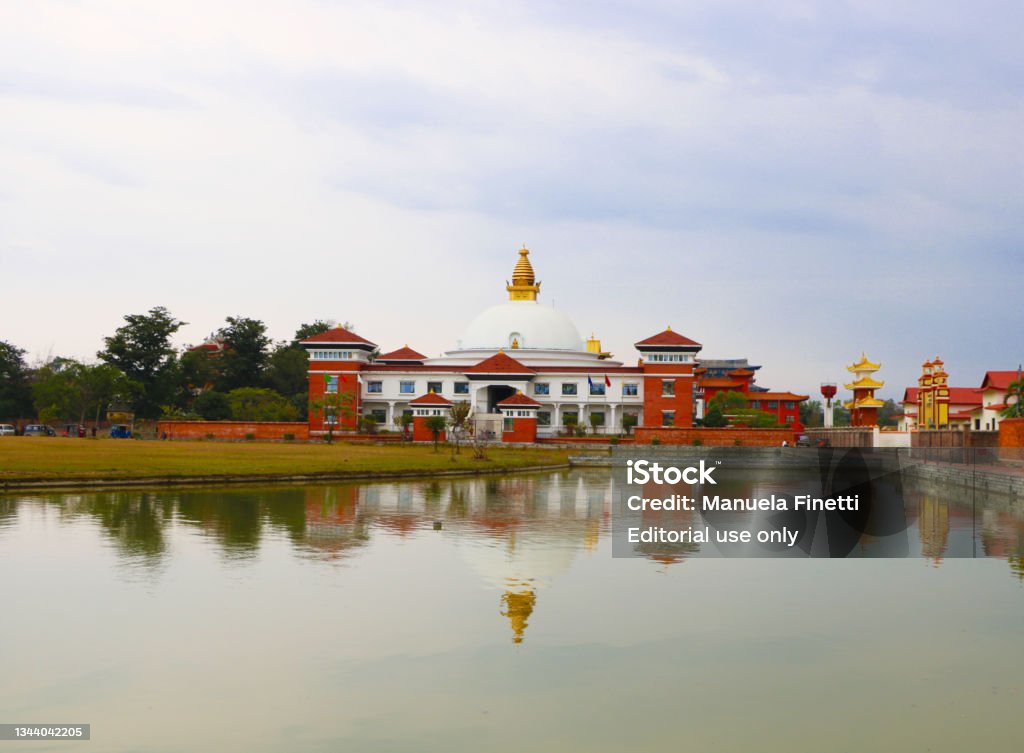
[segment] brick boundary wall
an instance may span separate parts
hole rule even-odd
[[[781,446],[784,440],[791,446],[795,444],[797,432],[789,429],[739,428],[741,427],[720,428],[696,427],[692,428],[664,427],[636,427],[634,431],[637,444],[650,444],[655,437],[663,445],[693,445],[696,439],[704,446]]]
[[[291,434],[295,440],[309,440],[309,427],[307,422],[276,422],[228,421],[163,420],[157,421],[157,435],[162,437],[165,432],[169,440],[184,440],[205,439],[211,434],[213,439],[245,440],[248,434],[252,434],[255,440],[283,440],[285,434]]]
[[[1024,418],[1005,418],[1000,421],[999,428],[999,451],[1001,459],[1008,461],[1024,462]]]

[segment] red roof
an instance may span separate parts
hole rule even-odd
[[[744,382],[731,379],[715,377],[703,378],[698,380],[698,388],[719,388],[742,387]]]
[[[918,400],[918,387],[909,387],[905,389],[904,399],[901,402],[905,404],[911,403],[916,405]]]
[[[949,403],[952,405],[981,405],[982,401],[981,397],[976,388],[956,387],[949,387]]]
[[[383,361],[421,361],[427,358],[426,356],[406,346],[383,355],[379,356],[378,360]]]
[[[524,394],[520,393],[515,394],[496,403],[499,406],[513,406],[538,407],[542,404]]]
[[[303,343],[314,343],[353,344],[365,345],[376,347],[376,344],[342,327],[338,326],[321,333],[312,336],[301,341]]]
[[[1004,391],[1008,390],[1009,384],[1017,379],[1018,371],[1015,370],[1011,371],[987,371],[983,379],[980,390],[993,389]]]
[[[528,374],[533,376],[536,372],[503,352],[498,353],[464,370],[465,374]]]
[[[409,405],[432,405],[451,406],[452,402],[441,395],[436,393],[428,393],[410,401]]]
[[[800,401],[807,400],[809,396],[796,394],[791,392],[782,392],[769,391],[765,392],[760,392],[752,393],[748,396],[750,400],[777,400]]]
[[[646,346],[647,347],[653,346],[686,347],[701,347],[700,344],[670,329],[667,329],[635,344],[636,347]]]
[[[753,376],[754,372],[747,369],[740,368],[727,372],[728,376],[742,377],[746,377]]]
[[[965,411],[956,412],[948,414],[950,419],[970,419],[972,416],[972,411],[968,410]]]

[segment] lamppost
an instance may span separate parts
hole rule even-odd
[[[823,421],[824,428],[831,428],[833,425],[833,415],[832,400],[837,393],[837,388],[835,383],[822,383],[820,386],[821,393],[825,401]]]

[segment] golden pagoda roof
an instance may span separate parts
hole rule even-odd
[[[844,388],[849,390],[858,389],[878,389],[884,386],[884,381],[880,381],[873,379],[869,376],[864,376],[853,382],[844,385]]]
[[[530,300],[535,301],[540,289],[540,283],[535,281],[534,271],[528,257],[530,251],[524,246],[518,251],[519,257],[513,270],[512,283],[506,285],[510,300],[515,301]]]
[[[884,406],[884,401],[873,397],[865,397],[853,402],[853,407],[858,408],[879,408]]]
[[[877,363],[869,361],[864,351],[858,361],[847,368],[849,372],[866,371],[873,371],[877,370],[881,367],[881,363]]]

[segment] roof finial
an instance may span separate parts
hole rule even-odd
[[[535,281],[534,271],[528,257],[529,251],[524,244],[518,252],[519,258],[513,270],[512,283],[505,286],[511,301],[536,301],[540,288],[540,283]]]

